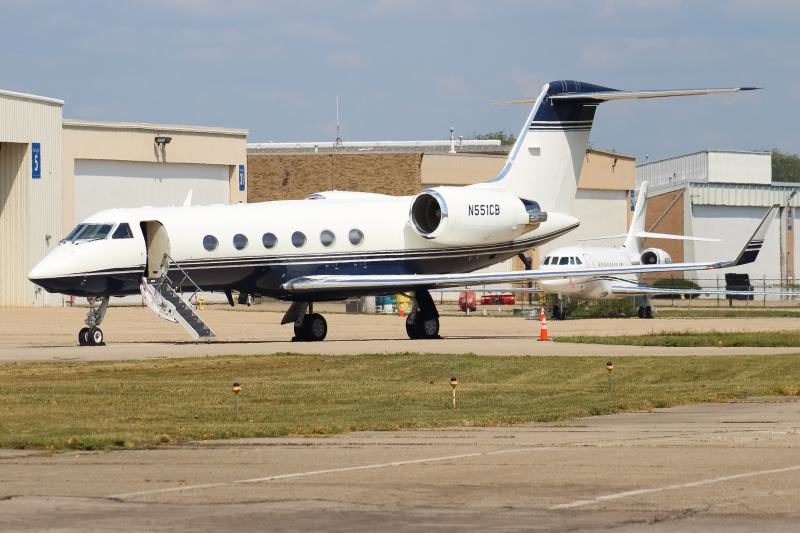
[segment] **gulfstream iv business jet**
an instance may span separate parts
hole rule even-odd
[[[435,187],[410,197],[335,191],[315,193],[304,200],[218,206],[191,206],[105,210],[82,221],[29,275],[30,280],[51,292],[88,297],[92,306],[79,337],[81,344],[101,344],[104,336],[99,328],[111,297],[142,293],[151,309],[162,318],[181,323],[195,339],[214,335],[178,293],[204,291],[223,291],[233,305],[233,290],[242,295],[262,295],[292,302],[281,323],[292,323],[298,340],[321,341],[328,331],[325,319],[313,311],[313,303],[359,296],[408,293],[413,299],[405,327],[410,338],[436,338],[439,333],[439,316],[428,290],[436,288],[570,277],[576,272],[547,270],[485,273],[474,272],[555,239],[577,227],[580,221],[569,215],[597,105],[610,100],[735,92],[747,88],[662,91],[623,91],[575,81],[557,81],[546,85],[537,99],[517,102],[534,104],[502,171],[491,181],[467,187]],[[710,263],[581,268],[580,275],[719,268],[736,264],[736,260]]]

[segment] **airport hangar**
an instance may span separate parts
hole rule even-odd
[[[768,208],[776,204],[781,205],[766,238],[758,260],[754,263],[724,271],[675,273],[674,277],[683,277],[694,280],[704,289],[725,288],[724,272],[749,274],[751,284],[758,288],[765,284],[773,290],[793,285],[796,272],[800,271],[800,260],[794,252],[800,247],[800,233],[794,230],[795,209],[800,201],[800,183],[772,182],[771,152],[707,151],[641,164],[636,167],[636,191],[643,181],[648,181],[646,231],[723,239],[722,242],[706,242],[646,239],[644,246],[661,248],[668,252],[674,262],[711,261],[734,258],[744,240],[750,236]],[[652,275],[642,279],[649,282],[656,278]]]
[[[235,203],[246,200],[245,186],[240,187],[240,175],[246,172],[246,130],[187,126],[66,120],[62,118],[64,101],[55,99],[0,90],[0,307],[62,306],[67,301],[63,295],[48,293],[27,280],[27,273],[82,219],[101,210],[116,207],[183,205],[189,190],[193,191],[192,204]]]

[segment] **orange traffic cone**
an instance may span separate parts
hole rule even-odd
[[[546,317],[544,307],[542,307],[541,316],[540,314],[541,322],[541,328],[540,339],[537,341],[549,341],[547,331]]]
[[[400,303],[399,316],[403,318],[404,314],[405,303],[403,302]]]

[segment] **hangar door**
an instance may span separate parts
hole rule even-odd
[[[213,165],[95,160],[75,160],[75,224],[103,209],[150,206],[159,207],[183,204],[189,191],[193,190],[191,205],[226,204],[230,203],[230,167],[226,165]]]

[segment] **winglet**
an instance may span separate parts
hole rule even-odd
[[[747,242],[737,258],[731,263],[723,265],[726,267],[732,267],[751,263],[755,261],[762,246],[768,230],[774,218],[774,212],[781,206],[775,203],[768,211],[751,237]]]

